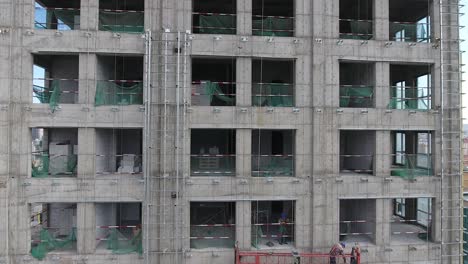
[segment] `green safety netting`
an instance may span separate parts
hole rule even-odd
[[[77,156],[75,155],[71,155],[67,156],[66,165],[65,171],[57,172],[53,174],[51,174],[49,170],[50,166],[50,158],[48,154],[46,153],[42,153],[44,154],[34,155],[34,156],[32,164],[32,177],[39,178],[43,178],[56,175],[63,174],[74,174],[76,170],[77,162]]]
[[[115,228],[111,228],[110,232],[106,242],[107,249],[111,250],[113,254],[122,254],[137,253],[141,255],[143,253],[142,240],[142,233],[139,229],[138,233],[134,234],[130,240],[123,234]]]
[[[293,107],[292,85],[278,84],[272,83],[270,84],[254,84],[252,87],[252,91],[253,95],[252,98],[252,106],[265,106],[288,107]]]
[[[430,155],[424,154],[420,154],[420,155],[425,157],[425,159],[428,163],[428,167],[418,166],[417,162],[418,156],[419,155],[410,156],[406,155],[404,159],[404,164],[398,168],[395,168],[391,170],[391,176],[397,176],[406,179],[414,179],[415,177],[424,176],[432,176],[433,174],[432,167],[431,169],[430,163],[431,163],[430,159]]]
[[[44,259],[48,252],[59,249],[69,249],[73,247],[76,240],[76,228],[73,228],[68,236],[61,238],[54,237],[50,232],[50,231],[46,229],[42,229],[40,232],[40,241],[37,245],[32,247],[31,251],[31,255],[35,258],[39,260]]]
[[[389,105],[388,103],[388,108],[393,109],[397,109],[428,110],[429,108],[429,96],[419,97],[418,94],[418,88],[414,88],[396,87],[392,87],[391,92],[391,97]],[[404,90],[404,93],[401,91]]]
[[[269,157],[268,161],[265,162],[265,159],[253,158],[252,161],[252,166],[254,167],[254,171],[253,176],[256,177],[263,177],[286,176],[293,176],[293,170],[294,166],[293,163],[293,159],[291,158],[286,159],[281,157]]]
[[[98,81],[97,84],[95,98],[95,106],[108,105],[128,105],[143,104],[143,83],[138,83],[128,87],[111,82],[105,81]]]
[[[235,247],[235,227],[211,226],[190,226],[190,247],[195,249],[212,248],[230,248]]]
[[[99,30],[103,31],[107,31],[127,33],[144,33],[144,12],[119,12],[105,11],[101,10],[99,13]]]
[[[259,249],[259,243],[261,242],[260,240],[261,238],[264,234],[262,229],[261,226],[260,226],[257,225],[252,227],[253,229],[251,240],[251,245],[257,249]]]
[[[348,20],[343,21],[349,23],[351,32],[341,33],[340,34],[340,38],[349,39],[355,39],[368,40],[372,38],[373,34],[373,25],[372,21],[360,21],[354,20],[350,21]]]
[[[253,20],[252,23],[253,31],[253,35],[264,36],[293,36],[294,22],[294,18],[278,18],[269,17],[259,20]]]
[[[374,91],[373,86],[341,86],[340,89],[340,107],[372,107],[372,99]]]
[[[206,95],[209,95],[210,99],[210,102],[212,102],[214,97],[224,102],[232,104],[235,102],[235,98],[225,95],[224,96],[225,92],[222,91],[218,83],[214,83],[209,81],[203,83],[203,89]]]
[[[40,29],[51,29],[60,28],[61,25],[65,25],[71,29],[75,29],[76,26],[79,25],[79,20],[80,10],[76,9],[72,10],[65,10],[43,9],[36,9],[35,20],[35,28]]]
[[[407,41],[425,41],[429,39],[428,32],[428,25],[424,23],[406,23],[390,22],[390,34],[393,36],[394,40]],[[401,36],[397,36],[398,32],[402,34]]]
[[[199,33],[214,34],[236,34],[236,17],[233,15],[199,15]]]
[[[58,80],[52,80],[50,83],[50,87],[44,87],[36,85],[33,85],[33,97],[39,101],[41,103],[48,103],[52,111],[55,111],[58,106],[59,100],[60,102],[61,90],[60,85]]]

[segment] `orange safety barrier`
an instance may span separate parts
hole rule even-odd
[[[237,247],[235,250],[235,264],[330,264],[330,255],[322,253],[300,253],[296,252],[286,253],[258,252],[260,251],[239,251]],[[353,256],[350,254],[345,254],[342,256],[336,257],[336,263],[339,264],[344,263],[343,258],[345,258],[347,264],[353,263],[360,264],[360,254],[355,255],[355,262],[350,262]]]

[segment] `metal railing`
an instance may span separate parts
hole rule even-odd
[[[139,105],[143,104],[143,82],[140,80],[104,80],[100,81],[97,81],[96,85],[95,106],[106,105]]]
[[[294,155],[289,155],[252,155],[252,177],[264,177],[287,176],[294,176]]]
[[[34,21],[34,25],[36,29],[47,29],[66,30],[70,30],[79,29],[80,23],[80,9],[72,8],[52,8],[44,7],[37,5],[35,7]]]
[[[78,102],[78,79],[68,79],[46,78],[33,78],[33,103],[54,104],[59,104],[64,103],[73,104]]]
[[[144,11],[128,10],[122,10],[100,9],[99,12],[99,30],[103,31],[107,31],[123,33],[144,33]]]
[[[365,108],[369,108],[374,106],[374,87],[369,85],[340,85],[340,107],[350,107]]]
[[[432,97],[431,95],[432,87],[422,87],[400,86],[391,86],[391,94],[389,106],[388,108],[393,109],[398,109],[421,110],[430,110],[432,107]]]
[[[236,83],[234,82],[222,81],[224,82],[216,81],[192,81],[192,95],[191,104],[198,106],[236,106]]]
[[[190,163],[192,176],[234,176],[236,167],[236,154],[221,154],[217,155],[203,154],[198,154],[196,155],[192,154]]]
[[[252,15],[252,34],[258,36],[279,36],[290,37],[294,36],[294,25],[295,17],[279,16]]]
[[[236,27],[237,29],[236,20],[236,14],[222,13],[198,12],[192,12],[193,20],[193,33],[212,34],[236,34]]]
[[[345,39],[369,40],[373,38],[373,20],[346,19],[340,19],[340,38]]]
[[[294,84],[267,83],[253,83],[252,86],[252,106],[260,106],[283,107],[292,107],[294,104]]]
[[[429,23],[409,22],[389,22],[390,30],[390,40],[394,41],[403,42],[419,42],[426,43],[431,41],[431,29]]]

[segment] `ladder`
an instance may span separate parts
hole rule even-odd
[[[441,143],[440,164],[441,177],[440,188],[440,220],[440,263],[462,263],[463,252],[462,248],[463,242],[463,214],[462,191],[462,170],[461,135],[462,131],[461,116],[461,82],[460,43],[459,32],[460,0],[439,0],[440,8],[440,39],[438,42],[440,46],[440,134]]]

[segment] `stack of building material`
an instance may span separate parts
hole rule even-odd
[[[120,165],[118,169],[119,174],[120,173],[138,173],[142,170],[140,169],[141,163],[138,156],[134,154],[123,154],[122,158],[120,161]]]

